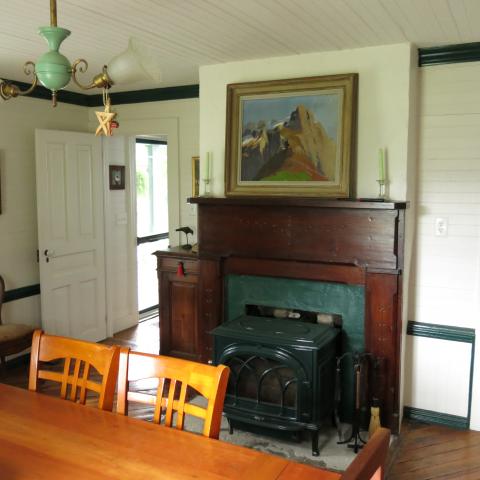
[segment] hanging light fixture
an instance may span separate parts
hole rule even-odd
[[[50,27],[39,27],[39,33],[46,41],[49,47],[49,51],[40,56],[35,65],[32,61],[25,64],[24,70],[27,75],[33,75],[33,81],[31,86],[26,90],[22,90],[17,86],[13,84],[5,82],[0,84],[0,93],[3,99],[7,99],[31,93],[37,85],[39,83],[51,91],[53,106],[56,106],[57,100],[57,92],[66,87],[76,72],[75,65],[82,63],[87,65],[84,60],[77,60],[72,66],[67,58],[59,52],[60,47],[63,41],[72,33],[68,30],[57,26],[57,9],[56,0],[50,0]],[[96,86],[108,89],[113,85],[105,71],[101,74],[102,80],[97,82]]]
[[[84,85],[77,80],[77,72],[85,73],[88,68],[88,63],[83,59],[75,60],[72,65],[67,58],[59,52],[62,42],[70,35],[71,31],[57,26],[57,7],[56,0],[50,0],[50,27],[39,27],[39,33],[46,41],[50,50],[38,58],[36,64],[30,61],[25,64],[24,71],[27,76],[33,75],[33,80],[31,86],[25,90],[21,90],[18,86],[0,79],[0,95],[4,100],[30,94],[39,83],[51,91],[53,106],[57,105],[57,92],[67,86],[71,79],[83,90],[87,90],[95,88],[100,88],[104,90],[104,96],[115,83],[129,83],[147,78],[160,82],[160,69],[158,63],[151,53],[137,40],[129,39],[129,46],[126,51],[116,57],[95,76],[90,84]]]

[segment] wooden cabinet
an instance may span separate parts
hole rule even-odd
[[[196,254],[177,248],[155,252],[157,259],[157,266],[159,289],[160,354],[195,360],[201,360],[201,351],[199,339],[199,317],[198,313],[199,299],[199,263]]]

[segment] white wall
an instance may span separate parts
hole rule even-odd
[[[35,128],[80,131],[92,131],[96,122],[94,112],[101,108],[88,108],[60,103],[53,110],[49,101],[29,98],[18,98],[5,102],[0,100],[0,169],[2,208],[3,212],[0,216],[0,273],[4,276],[8,290],[39,283],[38,265],[36,259],[37,240],[34,135]],[[171,228],[189,224],[196,231],[196,211],[186,204],[186,198],[191,196],[191,157],[198,154],[199,134],[198,99],[189,99],[149,103],[113,106],[119,114],[120,129],[115,133],[119,136],[126,135],[170,133],[170,146],[175,163],[174,182],[171,191],[171,202],[176,213],[172,217]],[[110,312],[117,320],[120,327],[130,322],[132,305],[128,282],[122,282],[115,276],[122,271],[124,279],[133,266],[125,244],[130,238],[119,230],[127,228],[117,221],[117,214],[128,213],[127,221],[131,220],[125,193],[106,191],[106,200],[110,209],[107,213],[107,236],[111,239],[107,246],[116,256],[115,268],[119,271],[109,272],[116,280],[113,298],[121,298],[129,301],[125,305],[117,303],[109,306]],[[40,325],[40,300],[39,295],[4,304],[3,314],[6,322]],[[106,148],[106,163],[123,163],[124,145],[112,142],[112,149]],[[178,242],[178,233],[172,236],[173,242]]]
[[[480,62],[426,67],[421,69],[419,144],[419,158],[417,228],[413,285],[414,297],[410,303],[409,318],[414,321],[473,328],[480,333],[480,155]],[[408,398],[405,403],[414,407],[425,408],[438,402],[438,397],[444,395],[443,383],[454,385],[460,378],[463,383],[469,377],[470,360],[463,354],[471,348],[465,343],[461,347],[456,343],[417,337],[411,340],[408,354],[411,358],[412,380],[406,392]],[[464,388],[452,388],[440,412],[465,415],[468,395]],[[477,349],[472,420],[472,427],[480,429],[480,356]],[[448,223],[448,235],[435,236],[435,222],[439,217]],[[438,366],[432,370],[425,367],[425,356],[431,354]],[[442,367],[446,360],[450,364],[447,370]],[[429,375],[434,375],[434,384],[429,379]],[[451,376],[443,376],[446,371]]]
[[[358,197],[376,196],[378,192],[376,181],[378,177],[378,147],[388,147],[388,174],[390,181],[390,198],[403,200],[407,198],[407,176],[411,83],[411,46],[406,44],[307,54],[230,63],[200,67],[200,145],[201,163],[208,151],[213,152],[212,192],[216,196],[224,196],[225,123],[226,117],[226,85],[232,83],[346,73],[359,73],[357,178],[356,189]]]
[[[7,290],[14,289],[39,283],[38,264],[36,260],[37,238],[34,133],[36,128],[81,131],[87,131],[88,109],[83,107],[59,103],[54,110],[49,101],[29,98],[17,98],[6,101],[0,100],[0,167],[2,214],[0,214],[0,274],[4,277]],[[39,295],[5,304],[3,315],[5,323],[24,323],[40,326],[40,304]]]
[[[469,368],[471,356],[471,344],[461,342],[414,336],[407,336],[406,343],[407,354],[405,361],[406,382],[405,389],[405,404],[411,407],[446,414],[467,417],[468,413],[469,385]]]
[[[406,329],[409,292],[409,275],[414,222],[416,143],[417,56],[415,47],[409,44],[395,45],[255,60],[200,67],[200,141],[201,169],[203,173],[206,152],[213,151],[212,193],[216,196],[224,196],[224,168],[226,113],[226,88],[229,83],[244,82],[347,73],[359,73],[357,145],[357,167],[355,188],[357,197],[375,197],[379,193],[376,181],[378,177],[378,147],[387,147],[387,175],[389,182],[389,198],[410,201],[411,206],[406,215],[405,256],[403,295],[403,337]],[[400,402],[401,406],[404,380],[402,368]],[[404,350],[404,342],[402,342],[402,359]]]
[[[133,325],[138,317],[136,285],[136,235],[135,192],[130,190],[130,186],[134,186],[135,180],[133,160],[134,136],[166,136],[168,144],[168,186],[170,245],[178,245],[179,236],[176,227],[188,225],[194,230],[196,240],[196,210],[185,202],[192,194],[191,157],[198,155],[199,130],[198,99],[181,100],[125,105],[114,105],[113,110],[117,112],[120,126],[112,138],[104,139],[104,160],[106,173],[110,164],[126,164],[126,191],[110,191],[106,182],[105,189],[106,221],[107,304],[109,335]],[[100,111],[100,106],[89,110],[89,130],[94,131],[97,125],[95,111]]]
[[[131,184],[128,180],[131,176],[130,166],[128,162],[130,145],[127,136],[103,137],[104,187],[105,225],[105,245],[106,281],[107,333],[110,337],[116,332],[126,329],[138,323],[138,312],[136,284],[137,273],[135,252],[136,248],[136,238],[133,234],[135,222],[135,216],[133,210]],[[122,190],[109,190],[109,165],[126,165],[126,188]]]
[[[192,196],[192,180],[191,157],[199,155],[199,99],[189,99],[121,105],[113,105],[113,110],[117,112],[120,126],[115,135],[137,136],[142,135],[166,135],[168,143],[169,184],[169,202],[170,222],[171,241],[172,245],[178,245],[179,235],[173,231],[180,226],[188,225],[194,230],[196,239],[196,211],[194,206],[187,204],[186,199]],[[101,106],[89,109],[89,130],[95,130],[97,123],[94,111],[101,110]]]
[[[412,264],[412,253],[416,227],[417,191],[418,145],[418,116],[419,82],[418,56],[416,47],[411,45],[410,74],[409,114],[408,127],[407,161],[406,168],[406,194],[405,198],[410,202],[405,217],[405,245],[403,278],[402,331],[402,336],[401,353],[401,359],[400,396],[399,400],[400,408],[400,425],[403,417],[403,407],[405,404],[405,395],[406,385],[409,381],[411,377],[406,351],[407,351],[408,340],[406,333],[409,318],[408,315],[410,300],[412,296],[411,276]]]

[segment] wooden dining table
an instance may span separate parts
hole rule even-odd
[[[217,440],[101,410],[53,397],[6,385],[0,383],[0,479],[7,480],[123,479],[246,479],[338,480],[342,475]]]

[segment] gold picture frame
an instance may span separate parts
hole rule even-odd
[[[346,198],[353,194],[351,186],[355,151],[358,73],[233,84],[227,85],[227,116],[226,139],[225,192],[227,196],[301,196]]]
[[[192,157],[192,197],[197,197],[199,196],[200,188],[200,158],[199,156],[196,156]]]

